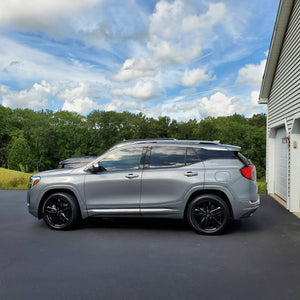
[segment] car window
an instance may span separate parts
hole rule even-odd
[[[184,166],[185,164],[186,147],[169,147],[165,146],[163,147],[152,147],[150,161],[150,168],[160,168],[177,167]]]
[[[200,159],[198,155],[193,148],[187,148],[186,153],[186,165],[190,165],[196,163],[197,163],[201,160]]]
[[[199,148],[195,150],[198,152],[201,161],[203,161],[211,159],[235,159],[237,158],[234,152],[229,151],[220,149],[221,150],[209,149]]]
[[[140,148],[129,148],[127,149],[122,149],[111,152],[108,152],[105,156],[100,162],[101,166],[103,166],[107,171],[126,170],[134,170],[139,169],[142,151],[144,149]]]

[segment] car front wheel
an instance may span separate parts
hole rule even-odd
[[[230,215],[228,207],[226,203],[219,196],[213,195],[208,194],[206,195],[202,195],[192,200],[187,209],[187,219],[189,223],[194,230],[199,233],[206,234],[214,234],[221,233],[225,228],[228,223]]]
[[[65,193],[54,193],[49,196],[44,203],[43,208],[43,218],[45,222],[51,229],[60,230],[66,230],[74,227],[77,222],[79,218],[79,211],[77,203],[75,199],[72,195]]]

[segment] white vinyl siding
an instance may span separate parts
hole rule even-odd
[[[290,134],[293,121],[295,115],[300,113],[300,0],[295,0],[291,15],[278,61],[268,101],[268,130],[267,135],[270,140],[271,136],[271,129],[273,125],[282,122],[286,123],[286,135]],[[287,190],[286,194],[288,199],[290,192],[290,148],[287,146]],[[267,148],[268,153],[267,157],[276,156],[276,150],[271,142],[268,139]],[[271,181],[275,183],[275,192],[277,188],[276,185],[276,178],[271,169],[270,164],[267,169],[267,176],[268,178],[272,177]],[[267,164],[271,163],[269,159]]]
[[[281,120],[285,119],[287,122],[288,131],[290,132],[294,115],[300,112],[300,36],[300,0],[295,0],[295,2],[286,34],[277,66],[272,86],[268,104],[268,116],[269,126]]]

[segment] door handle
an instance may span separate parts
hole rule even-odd
[[[133,173],[126,175],[125,177],[129,179],[137,178],[140,176],[137,174],[131,174]]]
[[[196,176],[199,174],[196,172],[189,171],[183,174],[188,177]]]

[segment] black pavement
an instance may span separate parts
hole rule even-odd
[[[163,220],[106,220],[96,219],[84,221],[81,227],[75,230],[64,232],[59,232],[48,229],[45,224],[28,214],[26,207],[26,191],[0,191],[0,299],[227,299],[300,299],[300,220],[269,197],[261,196],[262,207],[250,218],[232,222],[225,234],[217,236],[206,236],[197,234],[191,230],[181,221]]]

